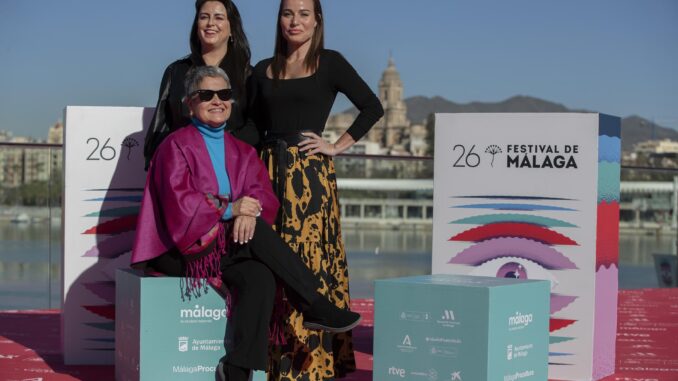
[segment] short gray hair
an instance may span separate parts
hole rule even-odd
[[[228,76],[223,69],[215,66],[200,66],[191,69],[187,72],[184,84],[186,89],[186,94],[189,95],[199,89],[199,86],[202,80],[207,77],[218,78],[223,78],[230,88],[230,80]]]

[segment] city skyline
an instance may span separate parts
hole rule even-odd
[[[326,47],[343,53],[376,93],[378,81],[391,53],[405,84],[405,96],[440,96],[458,103],[499,101],[515,95],[527,95],[562,104],[572,109],[588,109],[624,117],[635,114],[667,127],[678,128],[678,45],[678,3],[669,0],[652,2],[603,0],[594,4],[580,0],[563,3],[528,1],[503,2],[496,0],[478,2],[439,0],[417,3],[394,0],[323,2],[326,24]],[[163,2],[152,0],[139,3],[128,0],[103,4],[81,1],[62,2],[6,0],[0,3],[0,50],[4,62],[0,77],[4,91],[0,92],[0,130],[9,130],[16,136],[45,137],[50,126],[59,119],[65,105],[154,106],[161,75],[166,65],[188,52],[188,34],[194,12],[193,1]],[[277,0],[237,1],[252,49],[253,63],[270,55],[274,37]],[[351,106],[343,96],[332,110],[335,114]]]

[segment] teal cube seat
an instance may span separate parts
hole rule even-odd
[[[374,350],[374,381],[399,380],[446,381],[546,381],[548,369],[549,321],[549,304],[550,282],[456,275],[430,275],[376,281],[375,291]]]
[[[224,301],[215,290],[210,289],[200,297],[181,300],[180,283],[183,278],[145,276],[142,272],[127,269],[116,271],[115,368],[116,380],[123,381],[185,380],[198,381],[214,381],[216,366],[225,352],[224,345],[227,322],[227,315]],[[266,377],[264,372],[254,372],[253,381],[264,381]]]

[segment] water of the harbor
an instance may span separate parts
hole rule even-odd
[[[15,223],[5,220],[0,222],[0,309],[29,309],[60,308],[61,292],[61,226],[53,219],[51,224],[46,220],[28,223]],[[427,274],[431,274],[431,226],[424,228],[401,228],[397,230],[374,228],[357,228],[344,227],[343,233],[349,264],[351,294],[353,298],[372,298],[374,290],[373,281],[378,279]],[[671,234],[649,234],[640,232],[622,233],[620,237],[620,288],[658,287],[653,265],[652,253],[671,253],[675,252],[676,238]]]

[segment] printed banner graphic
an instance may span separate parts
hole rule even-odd
[[[586,380],[599,379],[613,372],[616,319],[620,152],[620,122],[618,118],[600,114],[581,113],[515,114],[437,114],[434,181],[433,273],[476,275],[508,278],[549,280],[551,284],[551,307],[549,361],[549,378],[565,380]]]
[[[67,107],[65,111],[64,164],[65,170],[63,260],[63,310],[62,331],[64,360],[66,364],[112,364],[114,360],[115,336],[115,270],[129,267],[129,255],[134,240],[137,218],[146,176],[144,169],[143,145],[146,127],[152,115],[153,109],[109,107]]]

